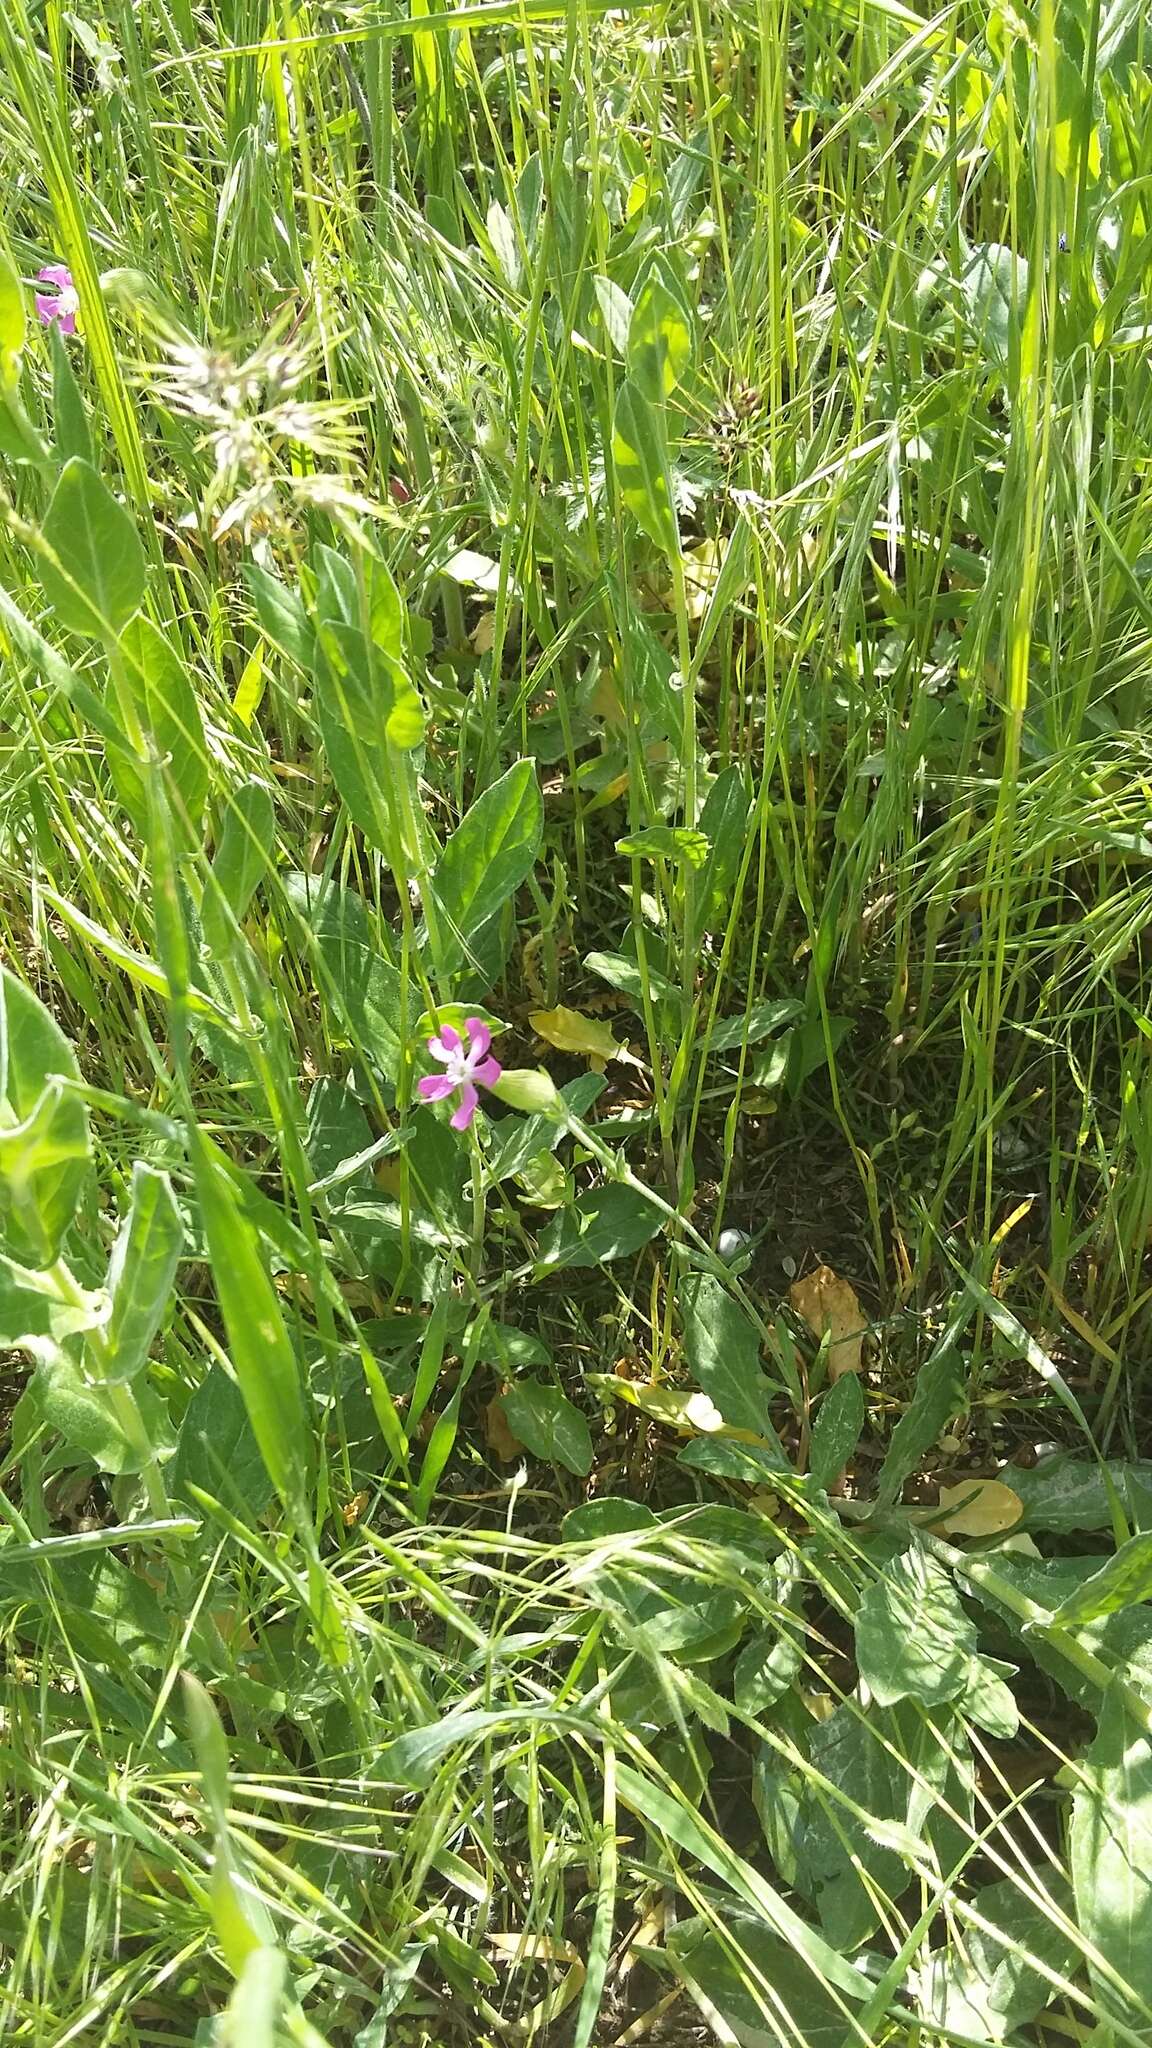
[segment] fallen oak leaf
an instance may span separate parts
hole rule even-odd
[[[848,1372],[859,1373],[863,1367],[862,1348],[868,1320],[851,1285],[826,1265],[821,1265],[812,1273],[790,1287],[790,1303],[820,1341],[828,1333],[828,1376],[832,1384]]]

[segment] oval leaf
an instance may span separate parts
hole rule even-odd
[[[473,943],[482,925],[500,909],[532,869],[541,838],[543,819],[542,802],[533,761],[518,761],[477,799],[439,855],[431,886],[448,929],[445,935],[447,958],[440,963],[442,973],[456,972],[470,961]]]
[[[42,584],[62,626],[79,635],[101,638],[117,635],[141,606],[145,592],[145,566],[143,549],[135,523],[88,462],[76,456],[64,466],[41,531],[57,560],[42,559],[39,565]]]
[[[89,1157],[88,1114],[81,1100],[53,1085],[58,1078],[79,1081],[79,1069],[70,1044],[39,1000],[8,969],[0,969],[0,1125],[0,1221],[0,1230],[13,1257],[34,1266],[47,1266],[55,1260],[75,1212]]]
[[[558,1388],[535,1381],[524,1381],[511,1388],[503,1397],[504,1417],[514,1436],[536,1457],[561,1466],[580,1477],[586,1476],[593,1463],[593,1445],[588,1425],[582,1414]]]
[[[101,1364],[102,1377],[115,1382],[128,1382],[146,1365],[151,1344],[165,1316],[184,1241],[184,1226],[167,1174],[139,1161],[133,1168],[131,1204],[111,1254],[107,1284],[112,1303]]]
[[[636,1191],[618,1184],[583,1194],[572,1207],[560,1213],[540,1241],[539,1268],[545,1270],[563,1267],[587,1267],[635,1253],[661,1229],[664,1218],[660,1211]]]

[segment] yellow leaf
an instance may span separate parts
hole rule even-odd
[[[932,1529],[951,1535],[981,1537],[999,1534],[1013,1527],[1023,1516],[1023,1504],[1018,1494],[1000,1480],[977,1480],[962,1481],[958,1486],[940,1489],[939,1507],[947,1511],[942,1518],[932,1517]]]
[[[594,1373],[586,1375],[588,1383],[598,1390],[640,1411],[651,1420],[687,1435],[697,1434],[718,1435],[730,1440],[758,1444],[765,1441],[754,1432],[728,1425],[712,1399],[704,1391],[629,1380],[619,1375]]]
[[[264,666],[264,643],[260,642],[246,664],[233,698],[233,711],[238,720],[246,727],[250,727],[263,696],[265,687]]]
[[[862,1346],[867,1327],[867,1319],[852,1286],[823,1264],[811,1274],[793,1284],[790,1290],[792,1307],[802,1316],[818,1339],[829,1333],[828,1370],[830,1382],[834,1382],[846,1373],[862,1371]]]
[[[530,1022],[534,1031],[550,1045],[561,1051],[585,1056],[591,1059],[608,1060],[617,1057],[621,1050],[620,1045],[606,1025],[563,1006],[530,1012]]]

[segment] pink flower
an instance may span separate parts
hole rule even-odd
[[[477,1084],[491,1088],[500,1078],[503,1067],[489,1054],[491,1031],[479,1018],[465,1019],[464,1038],[451,1026],[445,1024],[440,1035],[427,1040],[428,1051],[447,1069],[443,1075],[428,1075],[418,1082],[419,1093],[425,1101],[439,1101],[460,1090],[459,1104],[450,1120],[453,1129],[464,1130],[470,1126],[479,1102]]]
[[[35,295],[36,308],[42,322],[48,327],[56,320],[63,335],[73,335],[76,331],[76,318],[79,308],[79,297],[69,268],[61,265],[51,265],[38,272],[39,281],[53,285],[56,292]]]

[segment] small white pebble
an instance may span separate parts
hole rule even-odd
[[[743,1253],[751,1249],[751,1240],[747,1233],[735,1228],[727,1228],[719,1234],[716,1247],[718,1255],[729,1263]]]

